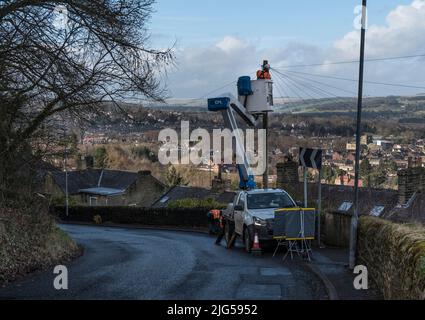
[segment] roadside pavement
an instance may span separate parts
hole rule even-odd
[[[354,287],[354,280],[357,275],[352,272],[348,267],[349,249],[331,248],[319,248],[317,247],[313,249],[313,256],[312,261],[309,265],[322,279],[328,288],[331,299],[348,300],[380,300],[384,298],[382,296],[377,290],[373,288],[373,284],[369,278],[369,290],[356,290]]]

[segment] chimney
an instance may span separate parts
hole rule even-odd
[[[218,165],[218,174],[217,178],[221,180],[222,178],[222,165]]]
[[[84,155],[83,164],[83,169],[92,169],[94,166],[94,160],[93,156],[87,155],[85,157]]]
[[[425,177],[424,168],[418,167],[410,168],[398,171],[398,200],[400,205],[406,205],[412,197],[416,192],[422,192],[425,188]]]
[[[147,170],[142,170],[138,172],[139,177],[144,177],[149,176],[153,173],[151,171]]]
[[[219,179],[218,177],[214,177],[213,181],[212,179],[212,184],[211,191],[214,193],[221,193],[232,190],[232,186],[231,181],[230,179]]]
[[[299,180],[298,171],[298,163],[294,161],[290,157],[286,157],[285,162],[277,164],[277,183],[276,183],[278,188],[283,188],[288,187],[288,185],[298,184]]]

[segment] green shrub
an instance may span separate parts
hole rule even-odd
[[[215,200],[210,198],[206,199],[195,199],[190,198],[186,199],[182,199],[168,202],[168,208],[200,208],[219,209],[224,208],[227,206],[226,205]]]
[[[161,226],[199,228],[206,228],[208,225],[207,213],[212,208],[152,208],[130,207],[96,207],[80,206],[70,207],[68,217],[65,213],[65,208],[63,206],[52,208],[52,213],[64,221],[83,222],[94,223],[95,216],[99,215],[102,219],[102,223],[106,223],[110,222],[120,224],[137,224],[151,226]]]
[[[93,218],[94,223],[99,225],[102,224],[102,217],[99,215],[95,215]]]
[[[22,207],[0,207],[0,283],[12,280],[17,276],[48,267],[52,265],[66,261],[79,253],[79,249],[73,240],[55,225],[55,222],[45,206],[34,204],[32,206]]]
[[[425,229],[418,225],[396,224],[389,221],[371,217],[361,217],[359,227],[359,233],[358,252],[359,262],[367,266],[369,270],[370,277],[382,292],[385,299],[425,299]]]
[[[143,159],[147,159],[154,163],[157,162],[158,162],[158,156],[154,153],[156,152],[152,151],[149,147],[145,146],[140,146],[136,147],[131,148],[131,152],[135,157]]]
[[[65,195],[56,195],[51,198],[51,205],[56,206],[60,206],[65,204],[66,200]],[[74,206],[78,204],[78,202],[75,198],[71,197],[69,197],[68,200],[68,205],[70,206]]]

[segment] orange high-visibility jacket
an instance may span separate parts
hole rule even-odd
[[[271,74],[269,72],[261,70],[258,70],[257,73],[257,79],[262,79],[271,80]]]
[[[220,210],[211,210],[211,213],[214,219],[216,220],[220,219],[221,214]]]

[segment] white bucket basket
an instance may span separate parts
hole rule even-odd
[[[251,84],[253,95],[248,96],[246,102],[247,111],[252,114],[257,114],[267,112],[273,112],[273,82],[270,80],[252,80]],[[246,104],[245,103],[246,96],[239,96],[239,100],[242,104]]]

